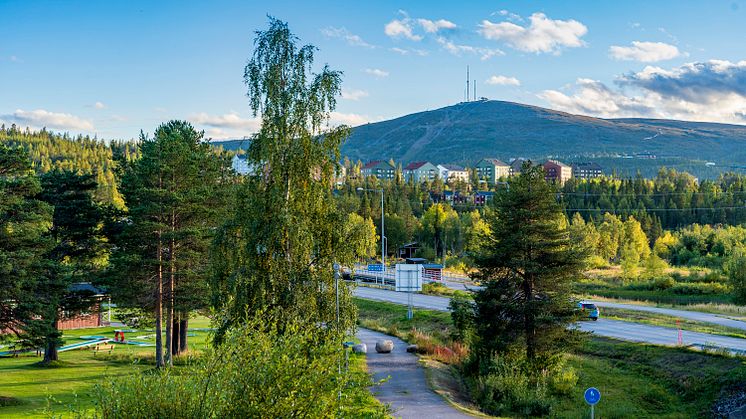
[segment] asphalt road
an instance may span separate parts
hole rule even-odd
[[[725,326],[739,329],[746,330],[746,322],[725,317],[719,315],[701,312],[676,309],[661,308],[648,306],[609,302],[586,300],[586,302],[591,302],[602,308],[613,308],[647,312],[662,314],[675,317]],[[601,314],[603,317],[603,310]]]
[[[583,321],[578,323],[578,327],[582,330],[592,332],[598,335],[636,342],[640,342],[663,345],[678,345],[678,329],[605,319],[603,317],[597,321]],[[713,347],[722,348],[737,352],[746,352],[746,339],[737,338],[689,331],[682,331],[682,344],[687,345],[694,345],[700,347]],[[406,305],[408,303],[408,293],[362,287],[357,287],[353,293],[357,297]],[[412,294],[413,306],[438,311],[448,311],[449,298],[418,294]],[[675,311],[681,318],[693,318],[688,316],[696,316],[699,321],[725,321],[729,326],[733,322],[744,323],[710,314],[668,309],[659,309],[652,307],[646,307],[650,309],[666,310],[665,315]],[[622,308],[635,307],[639,308],[644,306],[622,305]]]
[[[369,372],[372,373],[375,382],[388,377],[387,381],[371,389],[377,399],[390,405],[393,411],[393,416],[406,419],[427,418],[461,419],[472,417],[457,410],[430,389],[427,383],[423,367],[419,365],[418,356],[406,352],[406,343],[394,337],[366,329],[359,328],[357,336],[367,347],[366,360]],[[388,339],[394,341],[394,350],[388,354],[380,354],[375,351],[375,343],[380,339]]]

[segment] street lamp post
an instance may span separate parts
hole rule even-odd
[[[386,267],[385,260],[385,248],[384,219],[384,192],[383,188],[379,189],[374,189],[358,187],[357,190],[358,192],[365,191],[369,191],[380,192],[381,196],[381,242],[382,262],[383,270],[381,275],[382,277],[381,285],[384,285],[385,271]]]

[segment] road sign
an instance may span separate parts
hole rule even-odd
[[[383,264],[369,264],[367,268],[369,270],[367,271],[378,272],[383,272]]]
[[[600,401],[601,395],[598,389],[597,389],[593,387],[586,389],[584,395],[585,400],[588,404],[592,406],[596,404]]]

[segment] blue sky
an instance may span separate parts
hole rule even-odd
[[[267,27],[267,14],[286,21],[303,42],[318,46],[316,61],[344,72],[344,92],[332,120],[355,125],[449,105],[464,100],[465,67],[469,65],[480,96],[537,105],[571,112],[606,117],[654,117],[746,124],[746,2],[742,1],[460,1],[359,2],[341,1],[141,1],[109,2],[0,0],[0,122],[93,134],[106,138],[134,138],[142,130],[151,133],[160,122],[173,118],[188,119],[215,138],[241,137],[256,129],[256,121],[250,114],[242,78],[243,68],[252,51],[253,31]]]

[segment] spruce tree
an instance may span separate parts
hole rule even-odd
[[[493,211],[488,216],[490,232],[484,239],[475,258],[478,272],[475,276],[485,287],[475,293],[476,311],[474,356],[479,365],[490,365],[494,356],[517,357],[526,361],[530,376],[538,378],[555,364],[574,339],[574,332],[567,328],[574,321],[576,314],[570,288],[571,281],[580,274],[584,257],[570,241],[563,215],[552,186],[545,182],[542,168],[526,165],[519,176],[510,179],[508,188],[502,188],[496,193]]]

